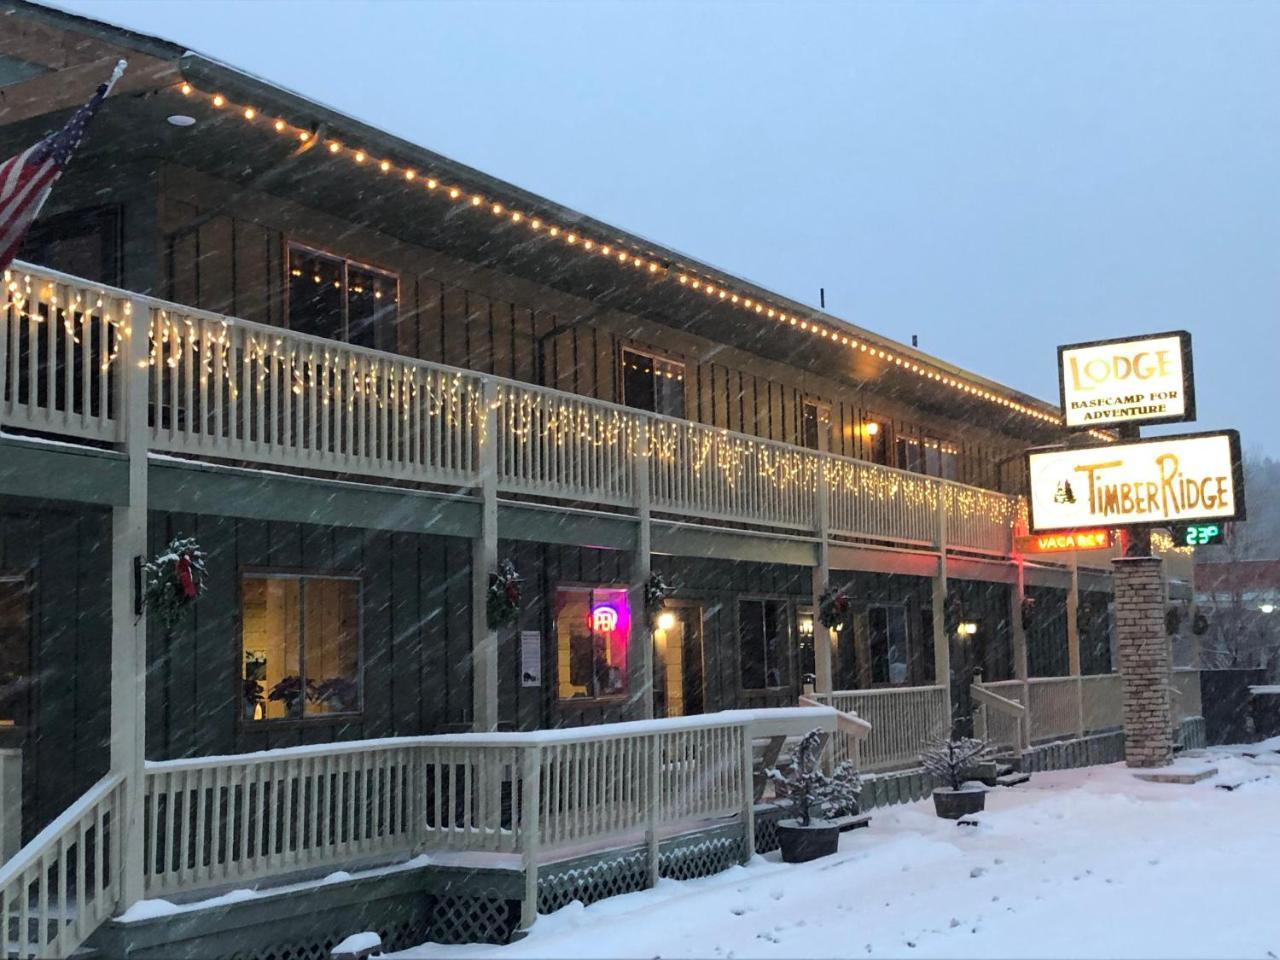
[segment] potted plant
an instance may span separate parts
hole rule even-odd
[[[986,786],[973,781],[981,765],[989,760],[990,748],[986,741],[970,738],[947,738],[931,742],[920,755],[921,766],[941,785],[935,787],[932,793],[936,812],[939,817],[955,820],[985,809]]]
[[[331,677],[316,683],[308,681],[308,699],[315,703],[325,706],[329,711],[339,713],[353,712],[357,709],[359,692],[358,685],[354,680],[343,677]]]
[[[301,699],[303,691],[301,680],[297,675],[291,675],[283,678],[274,685],[268,695],[268,700],[283,703],[287,716],[292,717],[296,715],[295,710]]]
[[[804,736],[796,749],[793,768],[784,774],[775,768],[766,771],[779,797],[790,801],[796,817],[778,822],[778,832],[783,861],[790,863],[805,862],[834,853],[838,847],[839,829],[837,824],[825,818],[833,815],[857,813],[860,778],[850,760],[842,762],[830,776],[824,774],[819,765],[824,741],[824,732],[815,728]]]

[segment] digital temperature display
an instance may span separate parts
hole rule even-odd
[[[1225,542],[1225,524],[1208,522],[1206,523],[1188,523],[1172,525],[1171,532],[1175,545],[1182,546],[1196,546],[1216,544],[1221,544]]]

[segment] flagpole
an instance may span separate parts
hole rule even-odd
[[[123,74],[127,66],[127,60],[121,58],[117,63],[110,78],[107,82],[106,87],[106,93],[109,94],[111,90]]]

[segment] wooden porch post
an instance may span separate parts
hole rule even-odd
[[[481,395],[483,426],[479,451],[479,476],[477,491],[481,506],[480,529],[472,541],[472,627],[473,729],[477,731],[494,731],[498,725],[498,651],[497,632],[489,628],[486,609],[490,575],[496,572],[498,545],[497,514],[497,385],[485,379]]]
[[[946,615],[948,588],[947,565],[947,525],[946,502],[943,486],[940,482],[937,486],[937,533],[938,567],[932,582],[932,623],[934,658],[935,684],[943,687],[946,695],[946,714],[950,723],[954,724],[951,683],[950,638],[946,623]]]
[[[631,694],[627,712],[631,719],[648,719],[654,716],[653,692],[654,664],[653,638],[644,605],[645,589],[651,573],[651,550],[650,483],[647,431],[641,431],[636,440],[633,467],[633,484],[636,515],[636,533],[629,580],[629,603],[631,614],[628,665]]]
[[[813,637],[815,664],[815,692],[829,694],[833,691],[833,664],[831,631],[819,621],[819,597],[828,585],[830,576],[829,506],[829,490],[825,458],[819,462],[815,510],[815,531],[817,538],[816,564],[812,573],[813,617]]]
[[[1070,676],[1075,678],[1075,691],[1077,710],[1077,735],[1082,737],[1084,732],[1083,684],[1081,677],[1082,671],[1078,618],[1079,598],[1079,565],[1078,552],[1072,551],[1070,565],[1071,582],[1067,602],[1067,632]]]
[[[146,620],[136,579],[147,550],[147,481],[149,342],[150,307],[142,300],[128,303],[125,344],[122,350],[117,411],[120,428],[118,447],[128,456],[127,504],[112,508],[111,639],[109,760],[111,772],[125,776],[124,796],[119,825],[120,911],[143,898],[144,886],[143,815],[145,783]]]
[[[1025,598],[1025,570],[1023,557],[1019,554],[1014,557],[1016,576],[1014,587],[1010,595],[1010,620],[1012,628],[1013,664],[1015,679],[1021,682],[1021,701],[1025,709],[1020,719],[1020,730],[1021,748],[1026,749],[1030,743],[1030,733],[1029,662],[1026,632],[1023,622],[1022,612]]]

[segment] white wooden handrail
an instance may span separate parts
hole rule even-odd
[[[744,522],[792,534],[813,535],[818,496],[825,496],[830,533],[915,546],[936,546],[938,508],[947,512],[950,546],[1007,557],[1021,502],[1004,494],[693,422],[626,408],[614,403],[234,318],[95,283],[18,261],[7,269],[0,304],[0,414],[6,424],[96,441],[119,441],[125,412],[114,404],[121,378],[137,376],[148,402],[148,444],[154,451],[461,487],[479,484],[483,447],[494,447],[498,490],[611,507],[638,506],[637,468],[646,474],[652,510],[712,522]],[[122,348],[129,336],[146,336],[149,364],[139,371],[125,365]]]
[[[62,958],[71,956],[118,906],[120,883],[122,822],[124,781],[120,774],[101,779],[0,868],[0,956],[24,958]]]

